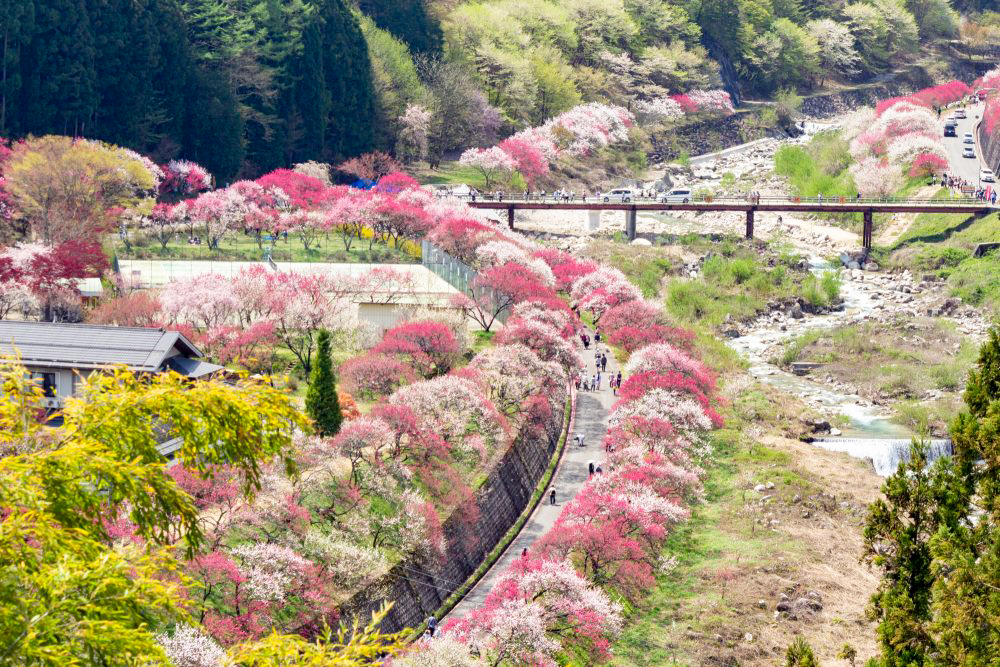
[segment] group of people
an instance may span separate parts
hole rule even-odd
[[[947,174],[943,174],[940,181],[940,185],[960,192],[969,193],[978,200],[986,202],[995,206],[997,199],[997,193],[995,188],[991,188],[979,187],[975,188],[967,181],[961,178]]]

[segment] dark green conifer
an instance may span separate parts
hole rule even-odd
[[[305,400],[306,412],[313,420],[316,432],[324,437],[331,437],[339,431],[343,419],[337,394],[330,353],[330,333],[325,329],[319,331],[317,341],[317,352],[310,377],[310,381]]]

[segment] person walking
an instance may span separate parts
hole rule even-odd
[[[588,461],[588,465],[589,477],[592,477],[595,471],[595,465],[592,459],[591,461]]]
[[[622,382],[622,375],[620,370],[617,374],[616,381],[617,386],[620,387]]]
[[[606,354],[602,354],[601,361],[601,369],[602,371],[606,371],[607,363],[607,358]]]
[[[436,617],[432,615],[428,618],[426,622],[427,626],[427,630],[430,632],[430,636],[433,637],[436,635],[437,625],[437,621]]]
[[[526,547],[522,549],[522,552],[521,557],[523,558],[527,558],[528,552],[528,551],[527,547]]]
[[[601,386],[601,374],[599,371],[595,376],[595,390],[600,390]]]
[[[556,492],[554,488],[550,488],[549,495],[549,504],[551,505],[555,505],[556,503]]]

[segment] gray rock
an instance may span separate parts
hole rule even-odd
[[[869,261],[864,264],[864,271],[874,272],[880,269],[879,265],[873,261]]]
[[[851,260],[846,265],[848,269],[855,270],[859,270],[861,267],[859,263],[857,261]]]

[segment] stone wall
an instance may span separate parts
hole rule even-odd
[[[995,131],[991,134],[986,132],[985,123],[980,123],[978,127],[979,140],[983,155],[984,161],[989,167],[995,171],[1000,167],[1000,131]]]
[[[725,117],[716,117],[672,128],[668,131],[650,136],[651,149],[648,155],[649,164],[674,161],[684,153],[693,156],[710,153],[765,137],[770,134],[748,121],[754,116],[748,112],[739,112]]]
[[[556,448],[563,428],[566,394],[565,388],[559,396],[552,396],[553,416],[545,434],[540,435],[522,431],[476,493],[478,520],[471,526],[459,516],[453,514],[443,525],[446,544],[445,555],[439,559],[408,558],[396,564],[379,583],[357,594],[342,609],[344,616],[365,619],[386,600],[393,601],[393,608],[382,623],[382,630],[393,632],[418,625],[439,608],[446,599],[470,577],[524,511]]]

